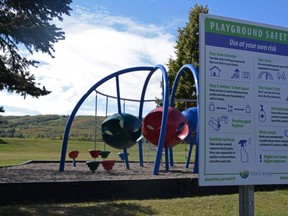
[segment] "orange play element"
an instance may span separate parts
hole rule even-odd
[[[100,154],[102,158],[107,158],[109,156],[110,152],[111,151],[101,151],[101,153]]]
[[[186,137],[189,133],[189,128],[186,120],[184,116],[180,111],[175,108],[169,106],[168,111],[168,118],[167,125],[166,134],[164,142],[164,146],[165,148],[172,147],[176,145],[186,138]],[[163,107],[158,107],[150,112],[143,120],[142,125],[142,132],[144,137],[150,142],[155,145],[158,145],[158,142],[160,134],[161,124],[163,111]]]
[[[70,151],[68,155],[70,157],[68,158],[74,159],[78,157],[79,153],[79,151],[75,150],[71,151]]]
[[[86,161],[87,166],[88,166],[92,173],[94,173],[97,169],[99,165],[101,162],[99,161],[94,160],[90,161]]]
[[[68,155],[69,157],[69,158],[73,159],[73,166],[76,167],[76,158],[78,157],[79,153],[79,151],[75,150],[71,151],[70,151]]]
[[[89,150],[89,154],[90,152],[91,157],[95,159],[96,158],[101,154],[101,150]]]
[[[117,160],[103,160],[101,163],[103,167],[106,171],[112,170],[113,167],[116,161]]]

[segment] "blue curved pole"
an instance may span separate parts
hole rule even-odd
[[[162,65],[158,65],[162,72],[163,86],[163,112],[161,122],[161,127],[159,136],[158,145],[156,153],[156,156],[154,164],[153,173],[154,175],[158,175],[161,161],[163,148],[165,139],[167,126],[168,118],[169,98],[169,84],[168,75],[166,70]]]
[[[94,121],[94,150],[96,150],[97,136],[97,119],[98,121],[97,116],[99,115],[97,115],[98,99],[97,93],[96,91],[95,100],[95,112],[94,116],[95,114]]]
[[[119,75],[131,72],[138,71],[150,71],[154,70],[154,67],[147,67],[143,66],[145,67],[136,67],[124,69],[113,73],[107,76],[96,83],[82,96],[75,106],[70,115],[66,124],[62,145],[61,155],[60,158],[60,162],[59,171],[64,171],[66,154],[67,150],[69,135],[72,123],[75,117],[77,112],[83,103],[91,93],[101,85],[107,81]]]
[[[189,143],[189,149],[187,155],[186,163],[185,164],[185,168],[188,169],[189,168],[190,160],[191,160],[191,156],[193,148],[193,143]]]
[[[116,78],[116,87],[117,97],[117,101],[118,113],[120,114],[122,113],[121,106],[121,99],[120,90],[119,75],[116,75],[115,80]],[[126,165],[126,169],[129,170],[130,168],[128,154],[127,148],[124,148],[123,150],[125,165]]]
[[[173,148],[170,147],[169,150],[169,156],[170,166],[174,166],[174,162],[173,153]]]
[[[127,148],[124,148],[123,150],[124,156],[125,160],[124,158],[125,162],[126,168],[128,171],[130,168],[128,157],[128,153]]]
[[[149,82],[153,73],[159,68],[155,68],[155,70],[151,71],[147,76],[142,89],[140,101],[139,110],[139,117],[138,117],[141,122],[142,122],[143,110],[144,103],[146,90]],[[139,159],[139,163],[142,168],[144,166],[143,157],[143,153],[142,138],[138,143]]]
[[[139,110],[139,120],[142,121],[143,109],[144,102],[146,90],[149,82],[152,76],[156,70],[160,69],[162,73],[162,79],[163,81],[163,77],[167,76],[166,83],[168,80],[168,78],[166,70],[162,65],[156,65],[155,69],[148,74],[144,83],[141,95]],[[158,155],[156,152],[156,157],[154,165],[153,174],[158,174],[161,161],[162,154],[164,143],[164,141],[166,133],[166,129],[165,129],[164,140],[163,137],[161,142],[161,131],[160,134],[158,144],[157,152],[159,151],[161,151],[161,156],[160,157],[158,152]],[[142,143],[140,140],[139,145],[139,154],[140,166],[143,166],[143,154]],[[169,85],[165,85],[166,87],[168,86],[168,100],[169,98]],[[167,124],[168,114],[166,118],[165,128],[166,126]],[[168,111],[168,106],[166,112],[167,113]],[[159,149],[159,145],[161,149],[162,150]],[[163,116],[162,119],[163,121]],[[161,143],[162,141],[162,145]]]
[[[118,75],[114,78],[116,78],[116,85],[117,97],[117,101],[118,113],[120,114],[122,113],[121,106],[121,101],[120,90],[119,79],[119,75]]]
[[[179,83],[179,81],[184,71],[188,69],[192,74],[194,78],[195,85],[197,97],[197,106],[199,112],[199,86],[198,84],[199,78],[199,76],[197,70],[193,65],[189,64],[185,64],[185,65],[181,67],[176,76],[172,87],[170,103],[171,106],[174,106],[174,102],[177,88]],[[198,111],[197,115],[198,121],[197,127],[196,142],[196,149],[194,167],[194,173],[198,173],[198,158],[199,160],[198,151],[199,146],[198,141],[199,122],[199,113]],[[192,143],[188,143],[190,144],[188,155],[186,162],[185,167],[188,168],[191,157],[192,150],[193,146],[193,140]]]
[[[199,77],[197,70],[193,65],[189,64],[185,64],[185,65],[181,67],[177,74],[175,78],[174,83],[172,87],[170,103],[171,106],[174,106],[174,103],[176,91],[179,83],[179,81],[184,71],[187,69],[191,72],[192,72],[192,76],[193,74],[195,84],[196,92],[197,96],[199,93],[199,89],[198,85]],[[198,96],[197,98],[199,98]],[[198,101],[197,102],[198,104]]]
[[[168,172],[169,170],[169,148],[164,148],[165,156],[165,171]]]

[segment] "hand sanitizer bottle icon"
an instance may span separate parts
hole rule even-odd
[[[243,163],[247,163],[248,161],[248,153],[246,149],[247,144],[248,140],[241,140],[237,143],[241,146],[240,152],[241,162]]]
[[[213,102],[212,101],[209,105],[209,111],[215,111],[215,106]]]
[[[251,113],[251,108],[248,103],[245,108],[245,113]]]
[[[258,117],[259,121],[263,122],[266,121],[266,113],[263,108],[263,105],[260,105],[261,108],[258,114]]]

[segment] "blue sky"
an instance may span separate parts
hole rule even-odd
[[[30,97],[24,98],[16,94],[9,94],[5,91],[0,92],[1,103],[6,111],[3,115],[25,115],[54,114],[69,115],[78,101],[87,90],[98,81],[109,74],[122,69],[137,66],[153,66],[157,64],[165,65],[169,57],[174,55],[174,48],[177,37],[177,28],[184,27],[188,20],[188,13],[195,4],[207,5],[210,14],[279,26],[288,28],[288,22],[287,11],[288,1],[284,0],[273,1],[253,0],[232,1],[228,0],[209,0],[205,1],[177,0],[74,0],[72,4],[73,11],[70,17],[65,17],[63,22],[58,24],[66,33],[66,40],[55,44],[55,60],[40,53],[35,53],[33,58],[41,61],[40,67],[31,69],[37,80],[53,93],[49,95],[38,99]],[[123,96],[134,99],[139,97],[139,86],[144,78],[139,75],[133,75],[122,78],[121,83]],[[160,97],[159,83],[161,76],[157,74],[152,80],[147,93],[147,98]],[[81,108],[78,114],[94,114],[95,95],[91,95]],[[98,97],[98,115],[105,115],[105,98]],[[134,103],[126,103],[126,111],[134,114],[138,110]],[[114,85],[107,83],[101,90],[108,94],[114,91]],[[115,113],[115,101],[110,100],[108,113]],[[154,104],[147,104],[145,108],[147,112],[154,108]]]

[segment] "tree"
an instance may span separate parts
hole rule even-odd
[[[175,48],[176,59],[170,58],[167,63],[168,71],[169,87],[171,92],[173,83],[178,71],[183,65],[188,64],[193,64],[197,69],[199,66],[199,13],[208,13],[208,8],[206,5],[205,7],[196,4],[189,13],[189,21],[184,28],[178,28],[178,35]],[[196,97],[195,81],[191,73],[184,72],[180,80],[176,93],[175,98],[184,99],[195,99]],[[185,110],[185,103],[175,102],[175,107],[181,110]]]
[[[21,53],[25,47],[31,56],[35,52],[39,52],[40,51],[47,54],[53,58],[54,57],[52,53],[55,52],[53,45],[57,42],[65,39],[65,33],[52,22],[56,19],[63,22],[63,15],[70,15],[71,8],[69,6],[72,0],[35,0],[31,1],[21,0],[0,0],[0,84],[0,91],[5,89],[10,93],[14,92],[25,97],[29,95],[37,98],[51,93],[43,86],[41,87],[39,83],[36,83],[34,75],[29,72],[29,67],[36,67],[40,63],[35,60],[29,60],[27,55]],[[5,110],[0,106],[0,112]]]

